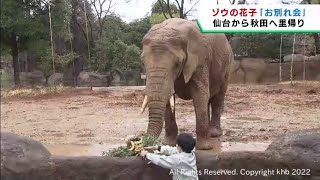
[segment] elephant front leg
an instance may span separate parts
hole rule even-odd
[[[176,144],[176,139],[178,132],[178,128],[177,126],[174,112],[172,112],[172,110],[169,103],[168,103],[166,107],[165,118],[165,139],[163,143],[167,145],[175,146]]]
[[[221,89],[219,93],[210,99],[209,104],[210,102],[211,108],[211,119],[209,123],[210,127],[209,129],[209,133],[211,137],[217,137],[221,136],[223,132],[221,128],[221,115],[223,111],[224,106],[224,102],[226,91],[226,87],[222,89]]]
[[[218,137],[222,135],[221,122],[220,124],[222,109],[223,111],[223,100],[220,100],[222,99],[218,97],[214,97],[210,100],[211,110],[211,119],[209,123],[209,133],[211,137]]]
[[[197,146],[196,148],[199,150],[208,150],[213,148],[213,146],[211,142],[210,143],[209,128],[208,99],[207,97],[209,96],[202,94],[204,93],[195,93],[193,96],[193,100],[195,111],[196,118],[196,122]]]

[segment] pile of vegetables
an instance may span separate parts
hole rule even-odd
[[[103,152],[102,155],[103,156],[118,157],[122,157],[137,156],[143,148],[144,147],[150,146],[159,145],[160,141],[159,139],[152,136],[145,136],[141,137],[138,137],[131,139],[126,142],[126,146],[121,146],[117,148],[112,149],[108,151]]]

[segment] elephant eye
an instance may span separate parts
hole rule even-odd
[[[179,68],[181,66],[181,62],[177,59],[177,61],[175,61],[174,67],[177,68]]]

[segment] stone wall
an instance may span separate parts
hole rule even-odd
[[[28,138],[18,136],[14,134],[1,132],[1,179],[6,180],[105,180],[165,180],[170,179],[169,170],[161,168],[147,162],[140,157],[117,158],[105,157],[60,157],[52,156],[41,143]],[[281,137],[272,143],[265,152],[225,152],[218,155],[207,152],[196,152],[199,175],[199,180],[320,180],[320,129],[314,129],[291,133]],[[209,173],[217,172],[220,169],[231,174],[214,175]],[[294,169],[300,169],[299,174],[293,175]],[[253,175],[254,171],[259,174]],[[302,177],[301,173],[306,174]]]
[[[279,82],[279,63],[269,63],[263,59],[248,58],[244,58],[239,60],[235,60],[232,67],[232,71],[230,79],[230,84],[273,84]],[[311,58],[306,60],[305,64],[306,74],[305,73],[306,80],[320,80],[320,55]],[[293,64],[293,80],[303,80],[303,61],[295,60]],[[291,62],[286,61],[282,63],[282,81],[290,81]]]
[[[268,63],[265,59],[251,58],[242,58],[234,61],[230,78],[230,84],[274,84],[279,82],[279,63]],[[107,87],[111,85],[115,86],[124,85],[145,85],[145,81],[141,79],[140,72],[130,71],[123,72],[121,75],[116,73],[111,74],[106,72],[106,75],[90,72],[83,71],[79,76],[79,86],[91,86],[90,78],[92,81],[92,86]],[[306,67],[306,80],[316,80],[320,81],[320,55],[309,57],[296,55],[294,56],[293,73],[293,80],[303,80],[303,61],[300,59],[306,59],[305,69]],[[44,74],[40,71],[36,70],[33,72],[26,73],[22,72],[20,74],[21,81],[23,85],[44,85],[45,81]],[[290,55],[286,55],[282,64],[282,81],[290,81],[290,74],[291,66]],[[72,77],[72,72],[62,72],[63,78],[56,78],[57,83],[63,81],[63,85],[69,86],[74,84],[74,81]],[[5,72],[10,78],[3,81],[11,81],[6,84],[13,84],[13,71],[12,67],[7,67]],[[56,77],[56,74],[51,76]]]

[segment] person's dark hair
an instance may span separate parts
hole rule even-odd
[[[194,148],[196,145],[196,141],[190,134],[184,133],[182,133],[178,135],[176,139],[176,143],[180,146],[183,152],[187,153],[191,153],[191,152]]]

